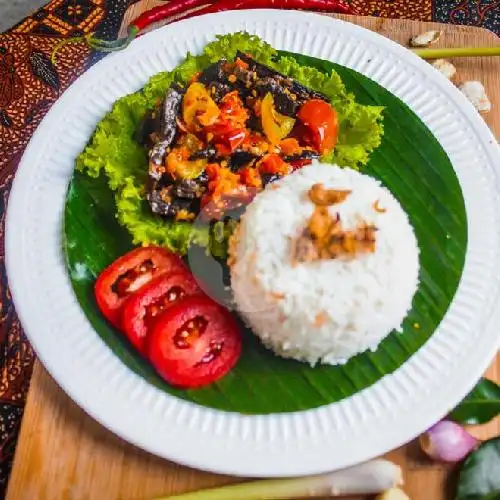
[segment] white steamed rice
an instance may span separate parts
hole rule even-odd
[[[368,349],[375,350],[380,342],[394,329],[399,330],[410,308],[418,285],[419,263],[419,250],[416,238],[407,216],[393,195],[377,181],[352,170],[324,164],[314,163],[270,185],[252,201],[247,208],[230,249],[232,287],[236,306],[245,320],[266,346],[279,355],[311,363],[342,364],[355,355]],[[320,182],[328,188],[353,190],[345,201],[329,208],[332,215],[339,211],[344,229],[353,229],[362,221],[377,225],[375,253],[357,255],[353,260],[333,259],[292,265],[291,243],[305,226],[315,207],[308,199],[307,192],[313,184]],[[374,203],[378,200],[378,207],[386,209],[383,213],[375,210]]]

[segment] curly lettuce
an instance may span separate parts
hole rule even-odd
[[[301,65],[291,57],[279,57],[276,50],[257,36],[241,32],[217,37],[215,41],[207,45],[201,54],[196,56],[188,54],[185,60],[172,71],[160,73],[152,77],[142,90],[119,99],[98,125],[90,141],[76,161],[76,169],[96,178],[104,171],[115,198],[117,219],[130,233],[134,244],[153,244],[163,246],[184,255],[192,242],[206,246],[209,244],[208,231],[183,222],[168,222],[152,214],[145,200],[145,184],[147,176],[147,152],[134,138],[135,131],[141,119],[149,109],[153,108],[174,81],[185,84],[198,72],[224,57],[230,59],[235,57],[237,50],[250,54],[259,62],[267,65],[328,97],[339,115],[339,138],[335,150],[322,160],[357,169],[362,168],[368,161],[370,153],[379,146],[383,134],[382,107],[362,105],[355,102],[354,95],[347,92],[339,75],[333,71],[327,74],[311,67]]]

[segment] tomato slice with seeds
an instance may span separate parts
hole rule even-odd
[[[122,318],[122,327],[129,340],[140,352],[144,353],[147,335],[156,318],[166,310],[184,297],[202,293],[193,275],[187,270],[180,269],[170,273],[165,273],[154,279],[129,298],[123,307]]]
[[[185,265],[179,257],[163,248],[150,246],[137,248],[120,257],[109,266],[99,275],[94,287],[95,298],[102,313],[108,321],[118,328],[121,326],[121,313],[122,307],[129,296],[136,292],[153,279],[163,273],[177,269],[184,269]]]
[[[147,341],[149,359],[158,374],[171,385],[183,388],[194,388],[209,384],[221,378],[233,368],[241,354],[241,335],[235,319],[229,312],[206,296],[190,296],[179,301],[158,317]]]

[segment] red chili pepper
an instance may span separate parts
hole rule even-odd
[[[161,20],[194,8],[199,7],[208,3],[213,3],[209,0],[172,0],[164,5],[160,5],[142,13],[130,23],[129,27],[134,26],[139,32],[150,25]]]
[[[195,16],[231,10],[254,9],[298,9],[311,10],[349,14],[355,13],[352,7],[344,0],[241,0],[237,1],[231,0],[219,0],[212,4],[200,9],[195,12],[186,14],[176,20],[183,20]]]
[[[245,129],[231,129],[221,133],[214,133],[215,139],[215,145],[219,153],[224,156],[230,155],[232,153],[245,141],[248,135],[248,131]]]
[[[254,9],[297,9],[350,14],[356,13],[352,6],[345,0],[225,0],[218,0],[214,4],[213,0],[172,0],[167,4],[158,6],[143,13],[130,23],[127,29],[127,36],[113,41],[108,41],[95,38],[90,35],[62,40],[54,49],[52,55],[53,62],[57,51],[64,45],[85,40],[92,49],[104,52],[111,52],[121,50],[127,47],[139,32],[151,24],[196,8],[202,7],[194,12],[189,12],[176,19],[176,21],[200,15],[231,10]]]

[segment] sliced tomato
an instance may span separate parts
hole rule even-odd
[[[121,327],[121,310],[124,303],[129,296],[136,292],[153,279],[163,273],[186,267],[179,257],[163,248],[150,246],[137,248],[117,259],[101,273],[95,283],[94,290],[96,301],[103,315],[116,327]]]
[[[199,387],[213,382],[221,378],[233,368],[241,354],[241,335],[235,319],[229,312],[207,297],[203,296],[193,296],[182,299],[158,317],[148,339],[148,353],[150,361],[160,376],[174,386],[185,388]]]
[[[332,150],[337,142],[338,130],[338,118],[335,109],[328,103],[320,99],[312,99],[305,102],[300,108],[297,116],[300,121],[310,131],[312,142],[312,146],[322,154]],[[306,137],[306,143],[308,138]]]
[[[144,353],[145,341],[149,330],[158,316],[184,297],[202,293],[193,276],[187,269],[180,269],[170,273],[164,273],[151,281],[128,299],[123,307],[122,316],[122,328],[130,341],[140,352]]]

